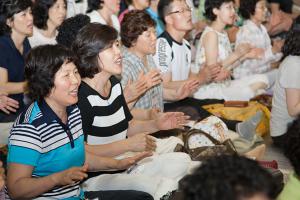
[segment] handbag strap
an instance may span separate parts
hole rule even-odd
[[[190,137],[194,135],[199,134],[203,135],[209,139],[213,144],[218,145],[219,145],[223,144],[214,138],[209,134],[202,130],[196,129],[192,129],[188,131],[184,134],[183,141],[184,139],[184,146],[186,150],[190,150],[188,143]]]

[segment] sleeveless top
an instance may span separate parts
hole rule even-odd
[[[228,36],[226,32],[221,33],[208,26],[207,26],[203,32],[200,39],[197,49],[196,60],[196,66],[198,66],[200,70],[201,68],[206,61],[205,49],[203,46],[203,39],[207,33],[212,32],[212,31],[216,33],[218,38],[218,55],[217,62],[220,62],[226,59],[232,52],[232,50],[230,42]],[[217,82],[213,82],[205,86],[217,84],[221,86],[221,85],[226,86],[229,84],[230,80],[224,80],[226,81]]]

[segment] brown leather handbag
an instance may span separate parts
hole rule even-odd
[[[226,141],[221,142],[217,140],[207,133],[201,130],[197,129],[191,129],[183,134],[183,136],[184,146],[180,145],[178,145],[175,149],[176,152],[183,152],[188,153],[193,161],[201,161],[209,158],[215,156],[217,156],[225,154],[232,155],[237,154],[237,152],[231,140],[229,139],[224,140]],[[203,146],[195,148],[190,148],[189,145],[189,139],[193,136],[198,134],[204,136],[214,144],[214,146]]]

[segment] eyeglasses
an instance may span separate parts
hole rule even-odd
[[[192,8],[186,7],[187,8],[182,8],[176,11],[169,12],[167,15],[169,15],[177,13],[182,14],[186,12],[192,12]]]

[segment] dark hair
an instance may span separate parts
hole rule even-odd
[[[73,41],[75,40],[76,36],[80,29],[89,23],[90,23],[90,18],[86,15],[82,14],[78,14],[63,21],[63,22],[58,29],[58,34],[56,37],[56,39],[57,43],[69,48],[71,47]]]
[[[98,23],[90,23],[83,27],[78,33],[75,40],[72,45],[72,51],[76,54],[76,58],[75,63],[82,78],[88,77],[89,78],[93,78],[96,73],[100,72],[100,67],[98,64],[98,54],[103,50],[111,46],[118,37],[118,32],[114,28],[107,25],[103,25]]]
[[[145,11],[138,10],[135,10],[131,11],[126,14],[125,15],[121,25],[121,34],[120,32],[122,44],[128,48],[132,46],[135,41],[136,43],[137,38],[145,31],[146,31],[151,27],[155,27],[156,23],[155,22]]]
[[[293,122],[288,128],[288,129],[285,135],[285,144],[283,148],[285,156],[289,159],[293,167],[295,172],[298,177],[300,176],[300,159],[299,161],[300,155],[300,116],[297,116],[299,117],[295,120]]]
[[[295,19],[294,23],[289,31],[288,31],[285,42],[282,49],[283,54],[283,58],[284,58],[290,55],[295,56],[300,56],[300,16],[299,16]]]
[[[102,0],[88,0],[87,3],[88,3],[88,7],[86,12],[89,13],[93,11],[94,10],[102,9],[103,6],[101,5],[105,2]]]
[[[254,15],[255,14],[256,4],[260,1],[262,0],[240,0],[240,3],[239,12],[244,19],[250,19],[251,15]]]
[[[126,5],[128,5],[128,6],[133,4],[133,0],[125,0]]]
[[[179,184],[179,189],[183,191],[184,196],[184,200],[238,200],[242,198],[253,196],[260,193],[264,194],[270,198],[274,198],[278,194],[273,194],[274,191],[278,191],[277,186],[271,174],[257,164],[256,161],[248,159],[244,157],[223,155],[221,156],[214,157],[203,162],[199,168],[194,173],[183,178]]]
[[[50,94],[51,90],[54,86],[54,81],[55,75],[60,68],[65,63],[73,62],[74,56],[72,52],[68,49],[60,45],[41,45],[43,46],[38,46],[32,49],[28,55],[26,59],[25,72],[25,77],[28,83],[29,97],[34,101],[40,101],[44,98]]]
[[[162,20],[165,25],[166,23],[165,18],[170,11],[171,9],[171,4],[176,0],[159,0],[158,7],[157,5],[158,10],[158,14],[160,19]]]
[[[18,13],[25,10],[30,7],[32,7],[32,3],[31,0],[1,0],[0,3],[0,35],[9,34],[11,33],[11,28],[6,24],[7,20],[8,19],[12,18],[13,20],[13,16]]]
[[[225,3],[233,2],[233,0],[206,0],[205,3],[205,12],[204,14],[206,18],[212,21],[213,21],[218,17],[213,13],[213,9],[220,9],[220,8],[224,2]]]
[[[47,29],[47,21],[49,18],[49,14],[48,16],[49,10],[57,1],[58,0],[37,0],[34,4],[32,12],[33,12],[34,19],[33,22],[36,27],[40,29]],[[65,5],[67,6],[67,4],[66,0],[64,0]]]

